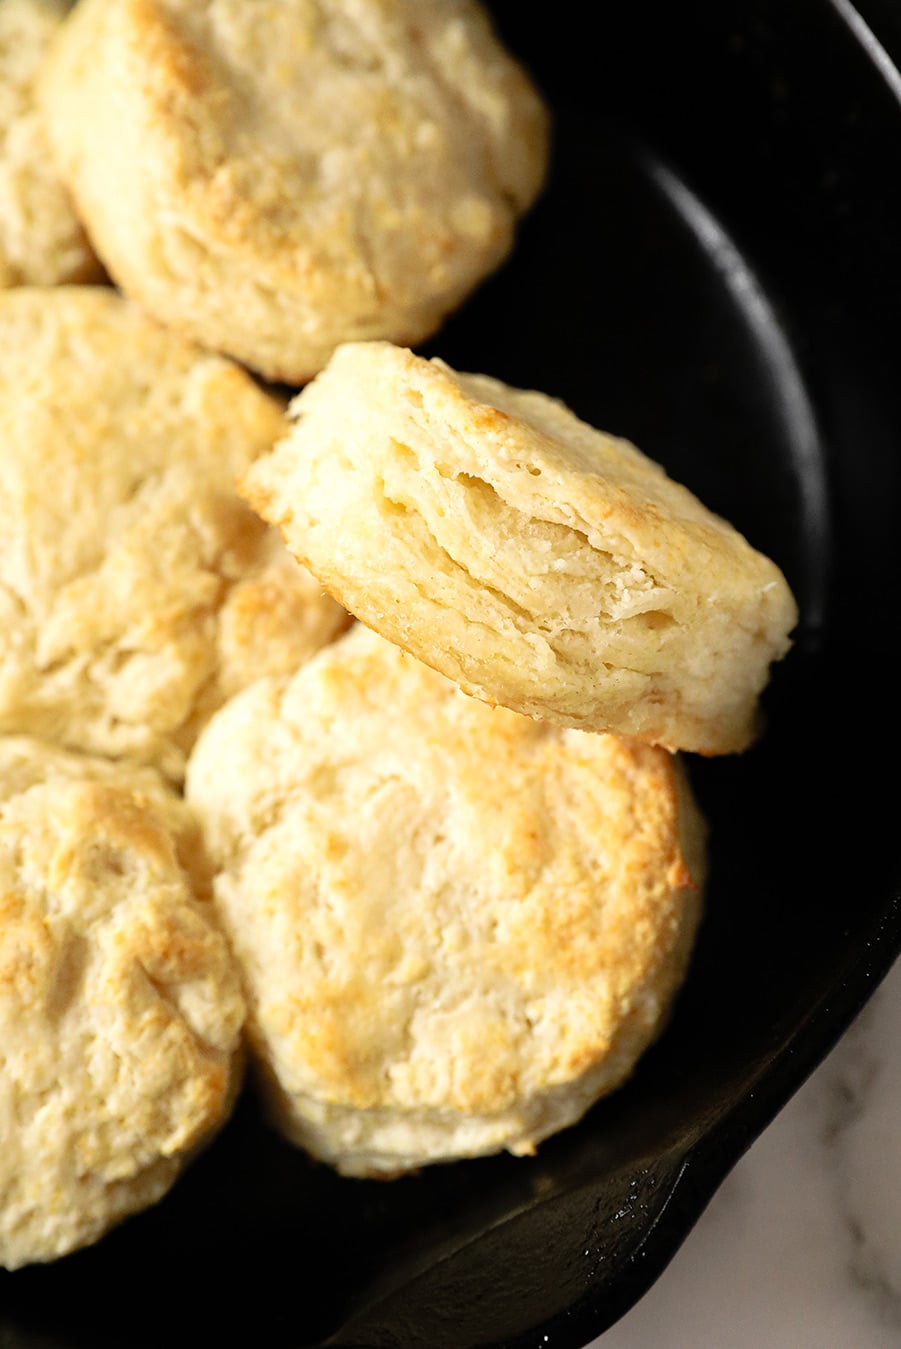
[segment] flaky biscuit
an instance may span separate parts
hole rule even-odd
[[[201,822],[215,872],[214,901],[241,970],[248,1004],[248,1040],[275,1123],[289,1138],[347,1174],[394,1174],[423,1164],[498,1151],[529,1154],[542,1139],[577,1120],[597,1098],[621,1084],[664,1024],[686,968],[701,908],[705,866],[705,828],[673,755],[638,742],[558,728],[471,699],[447,679],[359,624],[288,679],[259,681],[222,708],[204,729],[187,766],[186,797]]]
[[[0,0],[0,288],[23,284],[51,284],[99,278],[101,270],[58,175],[50,151],[36,89],[46,53],[69,6],[61,0]]]
[[[99,1239],[114,1223],[162,1198],[188,1161],[225,1122],[242,1078],[240,1035],[245,1009],[233,963],[208,899],[209,876],[195,823],[184,805],[154,772],[70,754],[25,737],[0,737],[0,1266],[11,1268],[57,1258]]]
[[[787,652],[798,609],[780,568],[631,444],[589,427],[557,400],[480,375],[462,374],[386,342],[342,345],[323,372],[291,402],[292,431],[247,472],[240,488],[265,519],[280,526],[290,549],[353,614],[484,700],[581,729],[633,735],[668,748],[715,754],[744,749],[757,732],[758,697],[768,680],[770,664]]]
[[[109,287],[15,288],[0,297],[0,733],[28,733],[72,748],[154,764],[176,780],[198,729],[210,712],[244,683],[262,673],[291,669],[347,623],[345,612],[287,554],[281,541],[236,495],[233,478],[284,429],[283,406],[230,361],[205,353],[157,325]]]
[[[546,170],[548,133],[545,104],[523,71],[498,41],[476,0],[282,0],[278,3],[220,0],[214,7],[185,0],[81,0],[59,40],[44,87],[45,107],[58,164],[110,274],[151,313],[208,347],[233,355],[270,378],[298,384],[320,369],[339,340],[382,337],[413,343],[426,337],[508,253],[517,221],[538,193]]]

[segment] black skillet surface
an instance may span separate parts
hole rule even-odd
[[[625,1313],[662,1270],[727,1171],[843,1032],[901,948],[895,761],[899,743],[893,632],[899,593],[898,499],[901,476],[901,79],[845,0],[696,0],[541,6],[498,0],[493,9],[508,44],[529,66],[555,110],[554,168],[546,194],[523,225],[517,251],[428,346],[454,364],[558,395],[590,422],[633,439],[783,566],[803,610],[794,651],[776,667],[764,701],[769,723],[760,744],[740,757],[688,763],[712,827],[712,875],[706,921],[674,1019],[628,1085],[527,1161],[501,1157],[441,1167],[390,1184],[341,1180],[270,1135],[248,1096],[230,1126],[161,1204],[57,1265],[0,1276],[1,1349],[311,1349],[315,1346],[435,1349],[579,1349]],[[901,23],[886,0],[867,0],[865,15],[885,44],[901,54]]]

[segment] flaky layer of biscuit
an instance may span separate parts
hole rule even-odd
[[[100,278],[101,270],[55,168],[38,99],[37,87],[46,56],[68,7],[62,0],[2,0],[0,7],[0,288],[26,284],[51,284]]]
[[[155,764],[177,779],[198,728],[217,705],[258,674],[291,669],[346,623],[346,614],[287,554],[279,538],[237,497],[233,478],[284,429],[283,406],[233,363],[205,353],[157,325],[108,287],[21,288],[0,294],[0,463],[5,501],[0,526],[0,732],[33,734],[71,747]]]
[[[339,340],[372,337],[421,341],[509,251],[516,223],[542,185],[548,153],[547,112],[525,74],[496,40],[482,6],[466,0],[289,0],[276,4],[226,0],[209,7],[185,0],[81,0],[66,28],[44,86],[45,108],[59,168],[113,277],[150,312],[209,347],[235,356],[269,377],[299,384],[321,367]]]
[[[524,1154],[622,1081],[663,1024],[684,972],[699,915],[704,874],[704,828],[672,755],[637,742],[557,728],[485,705],[360,624],[287,681],[261,680],[220,710],[203,733],[188,765],[185,795],[200,819],[216,870],[214,899],[245,979],[251,1047],[277,1122],[288,1136],[349,1174],[394,1172],[431,1161],[507,1149]]]
[[[225,1121],[237,1091],[242,1067],[239,1039],[245,1009],[231,958],[207,898],[209,877],[197,830],[186,808],[151,770],[129,769],[59,751],[28,737],[0,737],[0,1047],[0,1265],[9,1268],[60,1257],[99,1238],[114,1223],[161,1198],[189,1159]]]
[[[774,661],[786,654],[798,609],[780,568],[631,444],[589,427],[557,400],[482,376],[457,374],[439,360],[429,361],[387,343],[346,343],[292,405],[293,430],[245,475],[241,490],[265,519],[280,526],[290,549],[354,615],[484,700],[577,728],[629,734],[666,747],[715,754],[745,749],[757,731],[758,700]]]

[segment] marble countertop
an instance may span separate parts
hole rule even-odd
[[[586,1349],[900,1349],[901,1333],[901,961],[892,969],[838,1044],[733,1169],[664,1273],[635,1307]]]

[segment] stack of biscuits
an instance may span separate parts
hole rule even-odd
[[[275,1129],[343,1176],[386,1176],[502,1150],[525,1156],[626,1080],[667,1021],[688,968],[704,902],[707,832],[681,756],[740,753],[761,734],[760,696],[798,618],[782,571],[631,444],[586,425],[559,401],[415,353],[511,252],[519,222],[544,189],[552,145],[549,109],[476,0],[75,0],[0,0],[0,1173],[0,1267],[64,1257],[162,1196],[225,1124],[240,1090],[258,1091]]]

